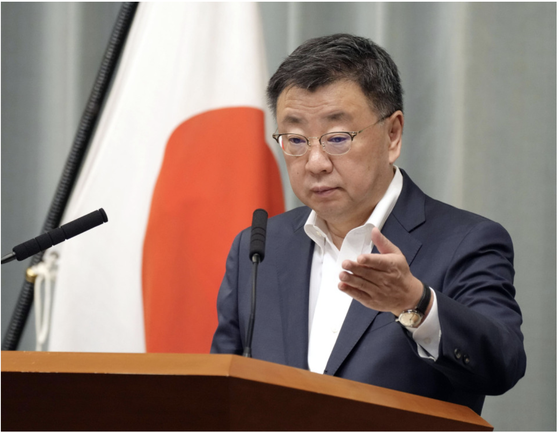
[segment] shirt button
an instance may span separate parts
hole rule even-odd
[[[339,333],[337,332],[339,331],[338,328],[334,327],[333,327],[332,326],[331,331],[333,334]]]
[[[428,345],[431,343],[431,339],[430,338],[426,338],[425,340],[424,338],[424,343]]]

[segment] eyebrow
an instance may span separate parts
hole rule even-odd
[[[283,123],[290,125],[298,125],[306,122],[301,118],[289,115],[282,120],[282,124]]]
[[[342,111],[338,111],[330,114],[325,117],[327,120],[331,121],[348,120],[352,118],[352,116],[346,112]]]
[[[346,112],[342,111],[338,111],[327,115],[323,118],[328,121],[333,121],[348,120],[352,119],[352,116]],[[298,125],[302,124],[307,123],[307,120],[296,116],[288,115],[281,122],[290,125]]]

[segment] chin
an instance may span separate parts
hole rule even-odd
[[[317,213],[317,215],[321,218],[326,221],[333,221],[338,219],[344,212],[341,212],[340,205],[327,205],[323,204],[321,205],[317,205],[313,207],[309,206]]]

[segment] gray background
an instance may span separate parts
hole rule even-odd
[[[554,430],[556,424],[556,3],[261,3],[269,72],[274,71],[286,55],[307,38],[338,32],[348,32],[369,37],[387,49],[399,67],[405,91],[405,131],[402,154],[397,164],[405,169],[426,193],[450,204],[479,213],[503,224],[512,236],[516,250],[516,295],[523,311],[528,365],[526,376],[508,394],[488,398],[482,415],[499,430]],[[1,3],[2,68],[1,249],[5,254],[17,243],[39,234],[120,5],[119,3]],[[2,331],[4,335],[19,292],[27,262],[14,262],[2,267]],[[34,350],[34,321],[29,320],[20,349]],[[298,205],[294,195],[285,196],[288,208]]]

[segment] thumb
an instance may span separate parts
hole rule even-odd
[[[392,243],[381,233],[377,227],[374,227],[372,231],[371,238],[373,243],[377,248],[380,254],[400,253],[400,249]]]

